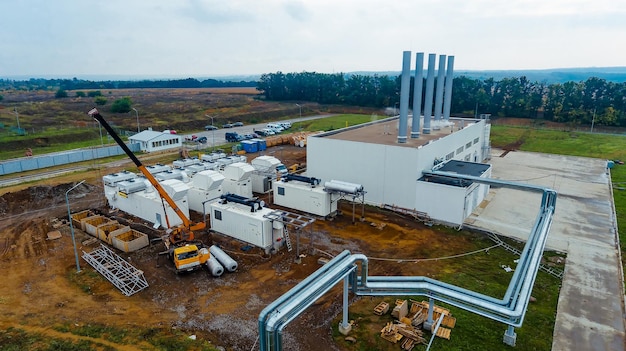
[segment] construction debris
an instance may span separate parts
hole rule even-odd
[[[60,232],[61,231],[56,230],[55,231],[51,231],[47,233],[47,240],[55,240],[61,238],[62,236]]]
[[[407,300],[398,299],[394,308],[391,314],[398,322],[388,322],[385,327],[381,330],[381,338],[394,343],[402,341],[401,348],[408,351],[413,349],[417,344],[427,344],[427,340],[423,336],[422,330],[424,321],[428,318],[429,304],[426,300],[419,302],[410,300],[410,308]],[[456,318],[452,317],[449,310],[435,305],[433,309],[433,321],[442,318],[440,327],[436,331],[436,337],[450,340],[451,329],[456,325]],[[389,304],[382,300],[374,309],[374,314],[381,316],[387,313],[389,308]],[[432,334],[434,330],[434,324],[430,331]]]
[[[374,309],[374,314],[381,316],[385,314],[389,311],[389,307],[390,307],[388,303],[384,301],[381,301]]]

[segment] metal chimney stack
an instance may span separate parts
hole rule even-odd
[[[430,129],[432,113],[432,108],[434,88],[434,73],[436,57],[436,54],[429,54],[426,87],[425,95],[424,100],[424,121],[423,134],[430,134]]]
[[[454,56],[448,56],[448,62],[446,75],[444,100],[443,117],[445,121],[449,121],[450,116],[451,104],[453,77],[454,60]]]
[[[439,122],[441,118],[443,103],[444,83],[445,75],[445,71],[446,55],[439,55],[439,61],[438,72],[436,90],[435,105],[434,118],[435,122]]]
[[[412,125],[411,134],[411,138],[419,138],[420,132],[420,120],[422,100],[423,78],[423,69],[424,53],[416,53],[416,60],[415,73],[414,84],[413,107]]]
[[[400,111],[398,133],[398,143],[407,143],[408,115],[409,96],[410,84],[410,75],[411,51],[403,51],[403,61],[401,81],[400,104]]]

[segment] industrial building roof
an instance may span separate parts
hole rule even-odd
[[[450,160],[437,169],[437,171],[454,173],[462,175],[466,175],[480,177],[491,168],[491,165],[457,160]],[[422,177],[418,180],[429,182],[460,187],[467,187],[473,184],[473,181],[439,176],[433,176],[427,175]]]
[[[168,136],[177,137],[177,135],[171,135],[170,133],[166,133],[155,131],[150,130],[146,130],[129,137],[129,139],[141,141],[150,141],[158,137],[164,136]]]
[[[411,128],[412,116],[408,116],[408,129],[406,143],[398,143],[398,128],[399,118],[395,117],[341,129],[315,135],[315,137],[323,137],[333,139],[389,145],[409,147],[419,147],[424,145],[433,140],[441,138],[463,128],[465,126],[474,122],[474,120],[450,119],[449,121],[431,122],[431,130],[430,134],[425,134],[420,131],[419,138],[412,139],[410,136]],[[423,127],[423,116],[420,120],[420,126]]]

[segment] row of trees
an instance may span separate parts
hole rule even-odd
[[[122,89],[145,88],[208,88],[231,87],[252,87],[256,86],[256,81],[227,81],[211,79],[201,80],[190,78],[183,79],[161,80],[115,81],[95,81],[79,79],[75,78],[71,79],[54,79],[32,78],[28,80],[20,80],[0,79],[0,89],[7,89],[42,90],[57,89],[66,90],[89,89]]]
[[[531,82],[526,77],[506,78],[497,81],[492,78],[484,80],[461,77],[454,78],[451,109],[453,114],[462,114],[489,113],[495,116],[534,118],[577,124],[590,124],[595,118],[595,123],[610,126],[626,126],[626,82],[616,83],[593,77],[585,81],[548,84],[539,82]],[[268,100],[293,100],[317,102],[323,104],[341,104],[383,108],[396,105],[400,98],[400,77],[365,75],[324,74],[312,72],[288,73],[277,72],[262,75],[256,87]],[[412,106],[413,80],[411,81],[410,106]]]

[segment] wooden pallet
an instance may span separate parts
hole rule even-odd
[[[388,303],[383,301],[384,302],[380,302],[374,309],[374,314],[380,316],[384,315],[385,314],[389,311],[389,305]]]
[[[450,329],[443,327],[439,327],[436,334],[437,337],[445,339],[450,340],[451,329]]]

